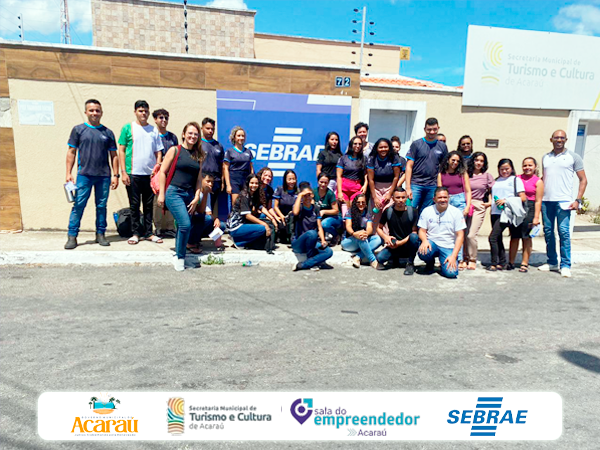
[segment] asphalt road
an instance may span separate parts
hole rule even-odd
[[[461,275],[458,280],[443,280],[439,275],[404,277],[400,270],[378,272],[366,267],[359,270],[343,267],[325,271],[292,273],[289,267],[205,267],[176,274],[169,266],[61,267],[7,267],[0,269],[2,280],[0,418],[2,449],[198,449],[361,448],[456,449],[598,449],[600,438],[600,265],[576,266],[572,280],[534,270],[528,274],[475,272]],[[254,443],[116,442],[45,442],[37,436],[36,401],[43,391],[346,391],[557,391],[563,398],[564,428],[561,440],[548,442],[258,442]]]

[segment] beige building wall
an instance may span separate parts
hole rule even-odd
[[[499,159],[507,157],[520,166],[522,159],[527,156],[533,156],[540,161],[543,154],[551,150],[549,139],[553,131],[560,128],[567,129],[569,111],[534,110],[498,108],[463,107],[461,93],[447,93],[418,90],[411,90],[376,88],[368,88],[362,87],[360,99],[376,99],[427,102],[426,117],[437,117],[440,124],[440,131],[447,136],[449,150],[456,150],[458,139],[464,135],[470,135],[474,142],[474,151],[484,151],[488,157],[492,174],[497,177],[496,165]],[[499,149],[485,148],[485,139],[500,139]],[[417,128],[424,128],[424,123],[420,127],[417,123]],[[369,139],[373,141],[377,138],[373,136]]]
[[[140,87],[10,79],[11,106],[16,154],[16,162],[21,203],[23,227],[30,230],[49,229],[66,230],[71,207],[66,201],[63,186],[65,182],[67,142],[72,127],[85,121],[84,104],[88,98],[96,98],[102,103],[104,115],[101,122],[113,131],[117,140],[123,124],[134,120],[133,107],[136,100],[143,99],[149,102],[151,111],[165,107],[170,113],[169,130],[180,136],[184,125],[189,121],[201,122],[206,115],[216,119],[216,91],[168,88]],[[55,126],[33,126],[19,125],[17,101],[20,99],[54,101]],[[129,205],[125,187],[120,183],[118,189],[110,193],[108,205],[108,230],[115,230],[112,213]],[[95,231],[95,213],[93,194],[84,213],[81,230]],[[75,176],[77,167],[72,170]],[[148,123],[154,124],[151,118]]]
[[[93,46],[134,50],[176,53],[185,53],[183,2],[175,3],[151,0],[92,0]],[[254,58],[254,11],[231,10],[193,5],[188,4],[188,36],[189,54],[215,56]]]
[[[521,173],[521,162],[525,157],[532,156],[539,162],[544,154],[552,149],[549,139],[555,129],[567,129],[568,123],[569,111],[533,110],[497,108],[462,107],[462,94],[415,90],[362,87],[360,99],[373,99],[426,102],[426,117],[436,117],[440,124],[440,132],[446,134],[449,150],[456,150],[459,138],[464,135],[470,135],[474,142],[474,151],[484,151],[488,157],[489,171],[494,177],[498,177],[497,164],[501,158],[511,158],[518,172]],[[498,149],[485,148],[485,139],[500,139],[500,144]],[[485,220],[481,233],[486,234],[490,232],[489,218]],[[353,110],[352,119],[358,121],[357,106]],[[403,143],[403,152],[407,151],[410,143]],[[373,143],[378,137],[370,135],[369,140]],[[417,129],[424,129],[424,124],[417,124]]]
[[[349,42],[337,41],[255,33],[254,40],[255,58],[260,59],[330,65],[352,65],[352,60],[358,68],[360,46]],[[400,46],[376,45],[365,47],[364,58],[364,70],[369,73],[388,74],[398,74],[400,66]],[[371,63],[372,67],[367,67],[365,63]],[[368,53],[373,53],[372,57],[368,57]],[[357,52],[354,56],[351,51]]]

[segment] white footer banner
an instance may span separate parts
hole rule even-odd
[[[294,441],[298,440],[555,440],[562,434],[562,399],[557,393],[547,392],[431,392],[415,393],[393,392],[110,392],[45,392],[38,398],[38,431],[41,438],[48,440],[234,440]]]

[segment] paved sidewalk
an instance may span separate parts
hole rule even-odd
[[[0,265],[10,265],[33,264],[42,265],[51,264],[55,265],[74,264],[108,265],[121,264],[171,264],[175,240],[166,238],[163,244],[159,244],[143,241],[136,245],[129,245],[126,240],[115,234],[106,236],[111,243],[111,247],[102,247],[94,243],[95,233],[81,232],[78,238],[79,245],[76,249],[68,251],[63,248],[66,241],[66,231],[27,231],[20,233],[12,233],[0,234]],[[288,246],[280,245],[273,256],[260,251],[229,248],[231,242],[225,234],[226,251],[217,251],[211,240],[203,239],[204,251],[199,257],[204,263],[210,255],[221,258],[224,264],[239,264],[249,260],[254,263],[267,264],[293,264],[299,260]],[[600,227],[578,218],[572,241],[572,259],[575,264],[600,262]],[[538,236],[534,240],[531,264],[536,265],[546,262],[544,236]],[[333,248],[334,256],[328,261],[333,265],[350,264],[350,254],[341,250],[339,245]],[[488,236],[479,236],[479,259],[484,265],[490,261]],[[188,254],[189,262],[193,261],[199,256]],[[508,250],[509,238],[505,235],[505,245]],[[521,261],[519,255],[516,262]],[[417,264],[421,261],[417,257]]]

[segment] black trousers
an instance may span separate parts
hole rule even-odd
[[[142,238],[146,238],[152,235],[153,209],[154,194],[150,184],[150,175],[130,175],[130,185],[126,187],[130,205],[132,224],[132,233]],[[143,209],[143,224],[140,220],[140,205]]]
[[[491,256],[491,265],[505,265],[507,261],[506,258],[506,253],[502,237],[503,231],[507,228],[509,228],[511,238],[521,238],[521,227],[515,227],[510,224],[500,222],[501,215],[497,214],[491,215],[492,230],[489,237]]]

